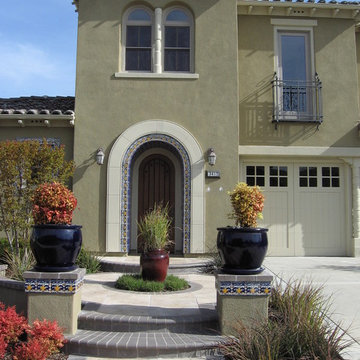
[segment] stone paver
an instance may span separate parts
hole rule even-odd
[[[191,274],[184,272],[181,276],[197,285],[191,291],[169,294],[160,294],[148,293],[140,294],[116,290],[113,286],[120,273],[103,273],[91,275],[87,275],[83,291],[84,309],[88,317],[92,310],[101,314],[96,316],[126,315],[133,317],[131,321],[146,322],[150,323],[161,316],[168,319],[173,319],[179,316],[196,316],[202,309],[214,312],[216,301],[215,282],[213,276],[196,273]],[[348,351],[347,360],[360,360],[360,259],[355,258],[275,257],[269,257],[265,259],[264,265],[279,278],[288,281],[292,279],[300,279],[305,282],[311,282],[315,285],[323,286],[323,292],[326,297],[332,297],[332,319],[336,322],[341,322],[343,328],[350,328],[350,334],[356,342]],[[107,346],[108,347],[115,343],[125,342],[125,347],[132,349],[132,356],[148,357],[150,353],[143,353],[149,343],[154,342],[158,347],[175,348],[182,343],[202,343],[199,339],[190,341],[188,337],[163,332],[149,329],[150,331],[138,333],[136,337],[131,338],[129,332],[116,336],[100,332],[90,332],[87,338],[83,341],[90,344],[95,343],[103,336],[109,336]],[[200,259],[188,258],[172,258],[172,263],[178,266],[183,262],[196,264]],[[140,260],[136,257],[130,257],[120,258],[128,264],[133,265]],[[188,358],[206,359],[204,355],[190,350]],[[141,346],[142,350],[134,350],[135,343]],[[155,351],[150,358],[158,358]],[[86,358],[78,358],[70,358],[70,360],[81,360]],[[117,262],[119,258],[108,259]],[[126,356],[125,352],[117,355]],[[186,356],[186,352],[182,352],[182,356]],[[96,356],[95,351],[91,356]],[[161,358],[166,358],[166,353]]]

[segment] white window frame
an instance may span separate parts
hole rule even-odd
[[[148,73],[153,71],[153,65],[154,61],[153,57],[154,47],[154,12],[149,8],[145,6],[140,5],[138,6],[131,7],[127,9],[123,16],[122,29],[122,51],[121,62],[122,66],[121,68],[122,72],[129,73],[144,73],[142,72]],[[151,26],[151,48],[152,46],[151,55],[151,71],[139,70],[126,70],[126,49],[127,45],[126,43],[127,33],[127,26]],[[149,14],[150,18],[150,23],[147,21],[140,21],[128,20],[129,16],[134,10],[143,10]]]
[[[188,9],[178,6],[169,7],[163,11],[160,7],[153,10],[145,6],[140,5],[128,8],[123,15],[121,38],[121,58],[120,72],[115,73],[115,77],[119,78],[123,77],[156,78],[169,78],[198,79],[199,75],[194,72],[194,16]],[[184,12],[189,18],[189,22],[171,22],[171,25],[178,26],[190,26],[190,67],[189,71],[164,71],[164,57],[165,35],[165,20],[169,13],[174,10],[179,10]],[[128,20],[130,13],[137,9],[145,10],[151,17],[152,40],[151,71],[146,71],[126,70],[126,31],[128,25],[150,25],[147,21],[143,23],[140,21],[134,21]]]
[[[169,8],[165,10],[163,14],[162,25],[163,38],[162,45],[162,59],[163,69],[165,66],[165,26],[189,26],[190,30],[190,47],[189,56],[190,66],[189,71],[165,71],[163,72],[170,73],[194,73],[194,20],[193,16],[189,10],[185,8],[177,6]],[[183,12],[189,17],[189,22],[180,21],[176,21],[166,22],[167,17],[173,10],[178,10]]]
[[[306,56],[307,66],[306,76],[308,81],[315,79],[315,66],[314,43],[314,39],[313,30],[314,26],[317,26],[317,20],[282,19],[271,19],[271,24],[274,25],[274,68],[279,80],[283,80],[282,77],[281,50],[281,35],[293,35],[304,36],[305,40],[305,46],[308,53]],[[279,108],[277,109],[277,113],[289,120],[295,120],[298,116],[298,112],[286,111],[283,110],[282,97],[282,93],[279,91],[277,102]],[[315,105],[310,94],[307,94],[307,108],[306,112],[313,114],[315,111]]]

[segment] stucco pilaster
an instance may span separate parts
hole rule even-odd
[[[351,255],[355,256],[360,257],[360,158],[348,158],[346,159],[342,159],[346,162],[351,166],[352,172],[352,224],[353,254]]]

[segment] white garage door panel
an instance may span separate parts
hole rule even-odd
[[[298,255],[315,256],[319,255],[326,256],[340,256],[346,254],[343,226],[344,228],[344,216],[343,197],[341,193],[337,192],[306,192],[300,191],[298,195],[297,207],[295,209],[295,217],[296,221],[295,230],[295,253]]]
[[[322,163],[306,162],[286,162],[273,160],[261,162],[250,161],[243,164],[241,177],[243,181],[251,182],[261,186],[265,196],[264,219],[259,222],[259,226],[269,228],[268,236],[269,240],[269,246],[268,255],[275,256],[346,256],[346,232],[344,170],[342,164],[326,162]],[[287,181],[280,183],[285,177]]]
[[[263,214],[264,219],[258,224],[261,226],[269,229],[268,235],[269,243],[268,255],[289,256],[294,255],[294,249],[290,247],[289,240],[289,234],[290,218],[293,210],[289,208],[289,192],[271,191],[264,192],[265,198],[265,204]]]

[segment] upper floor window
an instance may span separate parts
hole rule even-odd
[[[193,72],[193,17],[189,11],[178,7],[167,9],[163,12],[161,8],[157,8],[153,11],[145,7],[140,6],[127,11],[124,16],[122,42],[123,40],[123,56],[122,58],[124,71],[134,71],[159,73],[166,72]]]
[[[152,17],[149,11],[144,9],[134,9],[128,15],[126,25],[126,49],[125,70],[144,71],[151,71],[152,61],[151,62],[152,44]]]
[[[311,80],[310,62],[309,53],[309,33],[283,32],[278,32],[279,40],[278,73],[280,78],[283,82],[282,107],[283,112],[306,112],[309,104],[310,98],[307,90],[306,83]]]
[[[191,35],[190,37],[191,29],[191,21],[189,15],[180,9],[176,9],[169,12],[166,17],[164,26],[165,32],[164,59],[164,71],[182,71],[186,72],[190,71],[190,67]]]
[[[313,33],[312,28],[299,26],[299,23],[295,20],[273,19],[272,23],[276,25],[281,24],[285,21],[294,22],[294,26],[280,26],[275,28],[275,76],[272,82],[274,97],[274,107],[273,120],[277,122],[280,121],[297,121],[322,122],[321,94],[321,83],[318,76],[315,72],[314,65],[313,42]],[[313,21],[304,20],[303,23],[315,26]]]

